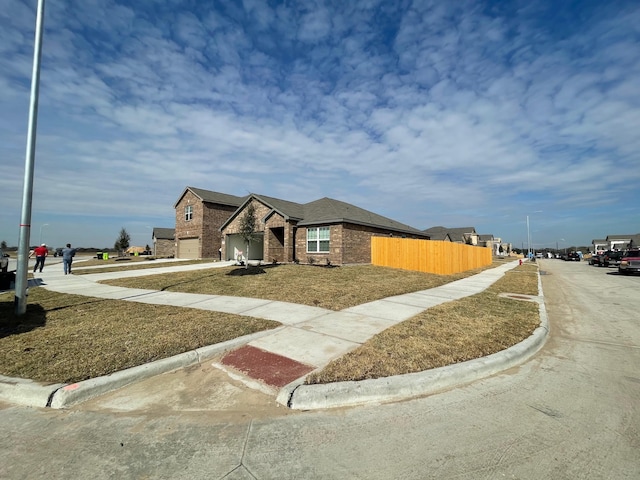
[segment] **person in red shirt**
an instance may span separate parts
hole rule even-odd
[[[41,246],[35,248],[33,252],[36,257],[36,262],[33,271],[35,274],[39,267],[39,272],[41,273],[44,267],[45,259],[48,254],[48,250],[46,244],[42,244]]]

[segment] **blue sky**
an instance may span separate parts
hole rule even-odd
[[[59,0],[46,3],[34,185],[31,244],[110,247],[124,226],[137,246],[151,243],[151,227],[174,227],[174,204],[187,185],[237,195],[256,193],[303,203],[327,196],[348,202],[417,228],[474,226],[479,233],[492,234],[519,247],[527,242],[527,215],[533,245],[586,245],[609,234],[640,233],[640,4],[636,1],[339,1]],[[17,245],[22,201],[36,0],[13,0],[2,5],[0,23],[0,240]]]

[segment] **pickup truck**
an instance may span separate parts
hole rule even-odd
[[[601,257],[601,266],[607,267],[612,266],[618,266],[624,254],[624,251],[606,251]]]
[[[624,253],[621,258],[618,267],[618,272],[625,275],[633,273],[640,273],[640,249],[629,250]]]

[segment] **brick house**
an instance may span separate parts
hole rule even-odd
[[[174,206],[176,214],[175,243],[175,258],[218,258],[219,250],[222,245],[220,227],[238,208],[247,197],[239,197],[192,187],[187,187],[183,192]]]
[[[171,228],[166,228],[154,227],[152,234],[153,248],[152,252],[155,257],[171,257],[175,256],[175,229]]]
[[[188,187],[176,204],[176,242],[186,241],[196,245],[192,238],[200,238],[200,245],[212,244],[213,248],[207,251],[203,247],[201,257],[217,257],[216,240],[220,242],[223,260],[235,259],[239,251],[245,253],[246,246],[239,232],[241,220],[249,204],[254,206],[258,240],[252,243],[249,250],[249,260],[260,260],[270,262],[330,263],[336,265],[371,262],[370,237],[375,236],[396,236],[410,238],[429,239],[429,235],[411,227],[347,203],[328,198],[324,198],[304,204],[253,194],[242,198]],[[218,225],[216,235],[210,230],[216,227],[216,221],[227,215]],[[183,247],[177,258],[189,258],[180,256],[181,252],[192,252]],[[193,215],[187,220],[189,210]]]
[[[372,236],[397,236],[411,238],[430,239],[419,230],[347,203],[326,197],[306,204],[300,204],[261,195],[251,194],[226,222],[221,227],[223,242],[223,254],[225,259],[234,259],[237,251],[244,251],[246,247],[245,242],[239,234],[241,220],[249,204],[253,204],[258,227],[259,240],[251,244],[248,259],[270,262],[293,262],[342,265],[371,262],[371,251],[370,240]]]

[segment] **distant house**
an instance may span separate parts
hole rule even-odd
[[[601,252],[608,249],[608,243],[606,239],[593,239],[592,242],[592,253],[594,254],[598,254],[598,252]]]
[[[178,258],[200,258],[217,257],[219,247],[224,260],[233,260],[240,251],[246,257],[246,245],[239,232],[242,218],[251,203],[255,210],[257,240],[251,243],[248,259],[271,262],[329,263],[337,265],[371,262],[371,236],[396,236],[410,238],[429,239],[429,235],[409,226],[350,204],[326,197],[315,201],[303,204],[257,194],[239,197],[187,187],[176,204],[176,238]]]
[[[153,248],[152,252],[155,257],[175,257],[175,228],[165,228],[155,227],[152,234]]]
[[[430,236],[432,240],[437,240],[450,241],[456,243],[461,243],[474,245],[478,245],[478,235],[474,227],[459,227],[451,228],[440,226],[435,226],[422,231],[424,233]]]
[[[609,250],[624,250],[633,246],[638,246],[640,241],[640,233],[638,234],[608,235],[605,240]]]

